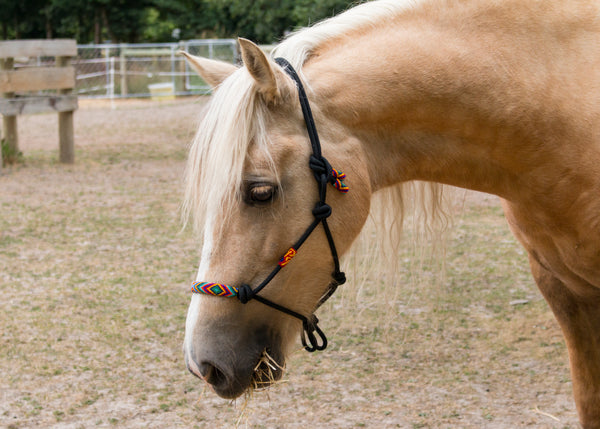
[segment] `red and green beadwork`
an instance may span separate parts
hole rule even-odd
[[[295,255],[296,255],[297,251],[292,246],[286,253],[278,262],[279,267],[283,267],[288,264]]]

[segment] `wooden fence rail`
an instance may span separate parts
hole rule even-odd
[[[75,70],[70,64],[70,59],[78,54],[76,41],[68,39],[56,39],[52,40],[28,40],[0,41],[0,94],[0,113],[3,117],[3,137],[11,152],[18,153],[19,149],[17,126],[17,115],[24,114],[58,111],[59,121],[59,145],[60,151],[59,160],[63,163],[74,163],[74,142],[73,113],[78,107],[77,98],[73,91],[75,84]],[[55,67],[36,66],[15,68],[15,59],[21,60],[33,57],[55,57]],[[44,90],[43,94],[35,93]],[[0,154],[0,169],[2,159]]]

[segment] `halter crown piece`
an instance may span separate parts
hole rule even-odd
[[[333,169],[329,163],[321,154],[321,146],[307,96],[301,81],[293,67],[283,58],[274,59],[296,83],[301,107],[312,149],[312,154],[309,159],[309,166],[312,171],[317,183],[319,192],[319,198],[312,212],[315,219],[291,248],[283,255],[274,269],[255,289],[244,283],[238,287],[229,285],[207,282],[194,282],[191,289],[193,293],[201,293],[221,297],[237,297],[240,302],[244,304],[253,299],[284,313],[301,320],[303,325],[301,340],[305,349],[310,352],[318,350],[324,350],[327,346],[327,338],[318,325],[318,320],[314,313],[308,317],[273,302],[263,297],[258,294],[275,276],[295,256],[302,245],[319,224],[323,225],[334,263],[334,270],[332,274],[332,280],[327,290],[317,304],[315,310],[321,306],[335,291],[339,285],[345,283],[346,279],[345,274],[340,269],[339,259],[331,232],[326,219],[332,214],[332,209],[326,202],[326,196],[327,184],[331,184],[339,191],[345,193],[350,189],[342,180],[347,176],[340,171]]]

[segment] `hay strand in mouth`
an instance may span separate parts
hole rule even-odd
[[[274,370],[274,371],[278,369],[282,371],[286,370],[285,369],[285,366],[281,366],[273,357],[269,355],[266,349],[262,352],[261,358],[262,359],[258,362],[257,367],[261,364],[260,363],[264,361],[268,366]]]
[[[251,388],[253,390],[259,390],[264,389],[276,383],[275,373],[279,370],[283,372],[284,368],[264,349],[254,369]]]
[[[195,406],[200,406],[200,404],[201,404],[207,388],[208,384],[207,382],[203,383],[203,387],[195,403]]]
[[[237,429],[244,418],[245,422],[245,426],[247,426],[249,415],[247,414],[247,410],[249,410],[249,404],[253,398],[252,389],[248,389],[244,394],[244,399],[241,405],[240,413],[238,418],[235,424],[235,428]]]
[[[248,413],[250,409],[249,404],[253,400],[255,391],[265,391],[272,385],[283,382],[280,380],[275,380],[275,373],[279,371],[283,372],[285,369],[285,365],[281,365],[264,349],[254,368],[250,388],[244,392],[243,401],[240,406],[240,413],[235,425],[236,429],[243,422],[247,423],[249,417]],[[267,392],[267,400],[270,401],[270,399]]]

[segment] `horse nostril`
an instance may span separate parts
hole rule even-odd
[[[221,386],[227,383],[227,378],[224,372],[210,362],[204,361],[199,364],[199,369],[203,379],[210,384],[216,387]]]

